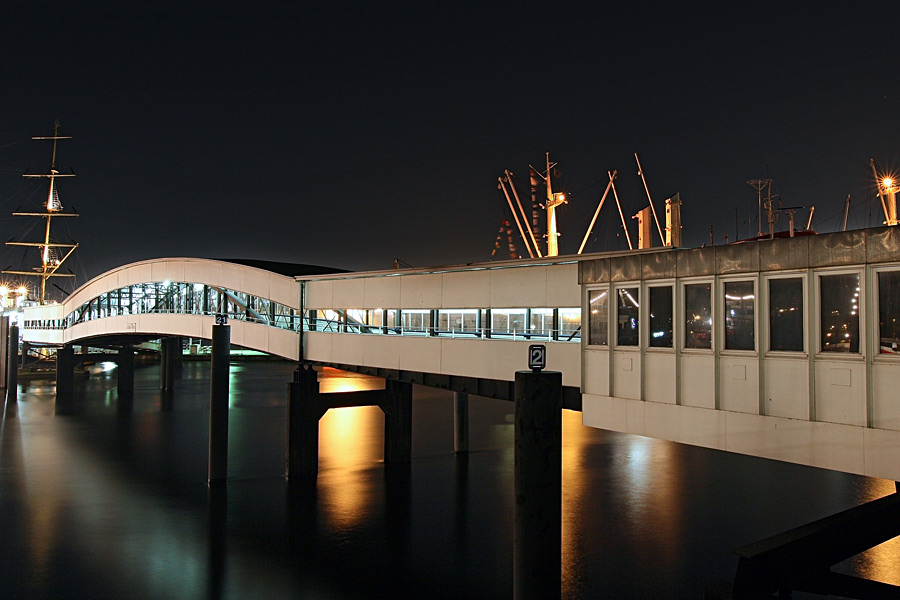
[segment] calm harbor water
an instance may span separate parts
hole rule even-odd
[[[513,404],[471,396],[470,453],[464,457],[453,455],[452,394],[417,386],[414,397],[413,460],[406,468],[382,463],[383,417],[378,408],[332,409],[320,423],[320,473],[315,486],[290,487],[284,481],[286,386],[294,366],[286,363],[236,363],[232,365],[228,485],[222,493],[211,493],[206,484],[209,363],[185,363],[171,410],[161,410],[157,366],[137,369],[133,405],[120,408],[116,399],[114,374],[95,366],[91,377],[76,384],[76,401],[69,407],[56,406],[53,382],[21,382],[18,403],[7,403],[0,419],[0,598],[103,598],[513,598]],[[563,446],[563,546],[561,556],[563,598],[702,598],[706,587],[732,579],[737,563],[734,548],[894,491],[893,483],[581,427],[579,413],[565,412]],[[841,571],[900,584],[900,546],[895,539],[839,566]],[[328,377],[330,386],[356,385],[351,377]]]

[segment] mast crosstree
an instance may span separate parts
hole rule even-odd
[[[2,274],[39,277],[41,282],[39,300],[41,304],[46,303],[47,281],[50,277],[75,277],[70,273],[58,273],[60,266],[71,256],[78,244],[74,243],[61,243],[53,241],[51,225],[52,219],[58,217],[78,217],[77,213],[64,212],[57,189],[56,178],[75,177],[75,173],[60,173],[56,167],[57,146],[58,140],[71,139],[71,136],[59,136],[59,122],[55,121],[53,136],[36,136],[31,138],[37,140],[52,140],[51,166],[48,173],[33,174],[29,173],[22,174],[26,178],[49,178],[49,189],[43,212],[13,212],[13,216],[41,218],[46,220],[43,241],[34,242],[16,241],[5,242],[9,246],[21,246],[38,248],[41,255],[41,264],[30,271],[2,270]],[[60,249],[68,250],[60,258]]]

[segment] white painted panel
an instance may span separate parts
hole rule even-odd
[[[865,373],[865,364],[861,361],[819,360],[814,363],[815,375],[816,420],[834,423],[841,423],[860,426],[866,426]]]
[[[300,309],[299,298],[299,294],[300,284],[290,277],[272,277],[270,281],[269,299],[283,305],[296,309]]]
[[[542,266],[532,267],[491,269],[491,307],[504,308],[514,308],[547,307],[547,266]],[[580,295],[572,305],[573,306],[580,306]]]
[[[272,276],[269,272],[254,268],[244,267],[240,269],[241,275],[241,282],[239,290],[254,296],[264,298],[270,298],[270,289],[269,282]]]
[[[294,361],[299,361],[299,336],[294,332],[281,329],[269,328],[269,351],[274,355],[279,356]]]
[[[488,340],[470,339],[442,339],[441,364],[441,373],[483,378],[493,378],[491,371],[492,357],[499,346],[504,344]],[[513,376],[502,378],[510,381]]]
[[[394,335],[374,335],[370,336],[362,336],[361,341],[363,344],[363,359],[365,365],[380,368],[397,369],[401,369],[400,359],[401,349],[405,339],[400,336]]]
[[[400,308],[422,308],[431,309],[439,307],[441,302],[441,284],[442,280],[440,274],[420,274],[416,275],[403,276],[401,282],[401,289]]]
[[[721,356],[719,375],[720,380],[719,391],[720,399],[719,408],[725,410],[755,414],[759,414],[759,406],[758,363],[756,357],[728,356]]]
[[[483,270],[479,271],[471,271],[446,273],[442,275],[442,302],[439,308],[485,308],[490,306],[491,292],[491,271]]]
[[[312,361],[331,362],[338,362],[332,359],[334,354],[332,345],[334,339],[339,336],[336,334],[317,332],[306,332],[304,335],[304,359]]]
[[[363,279],[365,283],[364,300],[364,308],[382,308],[386,309],[400,307],[400,302],[401,280],[400,276],[392,277],[372,277]]]
[[[711,409],[715,409],[715,367],[713,354],[683,354],[681,360],[682,377],[681,382],[681,396],[680,403],[684,405]]]
[[[333,361],[353,365],[360,365],[364,364],[363,358],[364,356],[363,346],[369,336],[352,334],[333,334],[336,339],[333,342]]]
[[[521,370],[527,370],[527,345],[520,342],[505,341],[497,342],[497,348],[491,353],[490,364],[490,378],[499,380],[514,381],[515,377],[515,372]]]
[[[900,463],[897,459],[900,454],[900,432],[877,429],[865,429],[864,434],[865,464],[866,469],[864,474],[873,477],[877,477],[900,482]]]
[[[676,400],[675,353],[667,353],[647,352],[644,356],[644,399],[651,402],[674,404]]]
[[[364,302],[365,296],[365,279],[349,279],[335,280],[333,284],[333,308],[370,308],[360,305]]]
[[[874,398],[873,411],[873,426],[882,429],[900,430],[900,385],[900,363],[892,361],[876,361],[872,370]]]
[[[584,383],[584,393],[594,395],[605,396],[609,396],[609,358],[610,354],[608,350],[602,350],[586,349],[584,352],[584,375],[583,379]]]
[[[222,280],[223,263],[216,261],[195,261],[185,261],[183,273],[184,280],[189,283],[209,283],[218,282]]]
[[[314,309],[328,309],[333,308],[333,281],[326,280],[324,281],[309,281],[306,283],[305,298],[305,308]]]
[[[547,296],[546,301],[548,307],[575,307],[581,305],[581,287],[578,283],[578,263],[555,265],[548,267],[547,280]]]
[[[612,387],[614,396],[622,398],[641,400],[641,357],[639,352],[613,351],[613,360]]]
[[[249,349],[265,352],[270,352],[268,344],[269,339],[268,332],[271,328],[263,324],[245,322],[241,324],[244,331],[243,346]],[[234,328],[234,322],[231,322]]]
[[[627,428],[627,417],[626,404],[624,400],[602,395],[582,394],[582,422],[586,426],[615,431],[624,432]]]
[[[408,336],[403,339],[401,350],[400,362],[402,369],[427,373],[439,373],[441,366],[441,339],[432,337],[412,337]]]
[[[775,358],[767,358],[763,362],[765,385],[765,414],[770,416],[809,420],[809,362],[805,359]]]
[[[547,369],[561,371],[563,375],[563,385],[581,389],[581,344],[559,342],[547,344]],[[523,343],[522,348],[519,352],[520,359],[527,369],[527,343]]]
[[[221,278],[219,285],[227,289],[242,291],[247,291],[242,289],[243,285],[243,270],[245,269],[238,265],[223,263]]]

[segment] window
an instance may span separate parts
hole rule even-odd
[[[840,352],[859,353],[859,316],[860,282],[858,274],[841,274],[839,275],[824,275],[820,277],[820,316],[821,320],[820,351],[825,352]]]
[[[639,342],[639,288],[635,287],[617,289],[617,346],[637,346]]]
[[[900,271],[878,272],[879,329],[880,345],[880,353],[900,353],[900,301]]]
[[[572,340],[576,340],[580,338],[581,322],[581,308],[558,308],[559,320],[559,339],[567,341]]]
[[[589,332],[588,343],[591,345],[604,345],[608,344],[608,294],[606,290],[593,290],[589,292]]]
[[[673,344],[673,295],[671,286],[649,287],[649,347],[671,348]]]
[[[803,332],[803,287],[801,277],[772,279],[769,282],[769,349],[773,351],[803,351],[804,347]]]
[[[711,340],[712,318],[710,284],[705,282],[698,284],[689,284],[684,286],[685,302],[685,348],[704,349],[711,349]]]
[[[746,350],[755,350],[755,294],[753,281],[724,282],[725,332],[725,349]]]

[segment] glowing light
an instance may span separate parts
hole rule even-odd
[[[889,189],[893,187],[893,181],[891,177],[886,177],[882,180],[882,184],[884,188]]]

